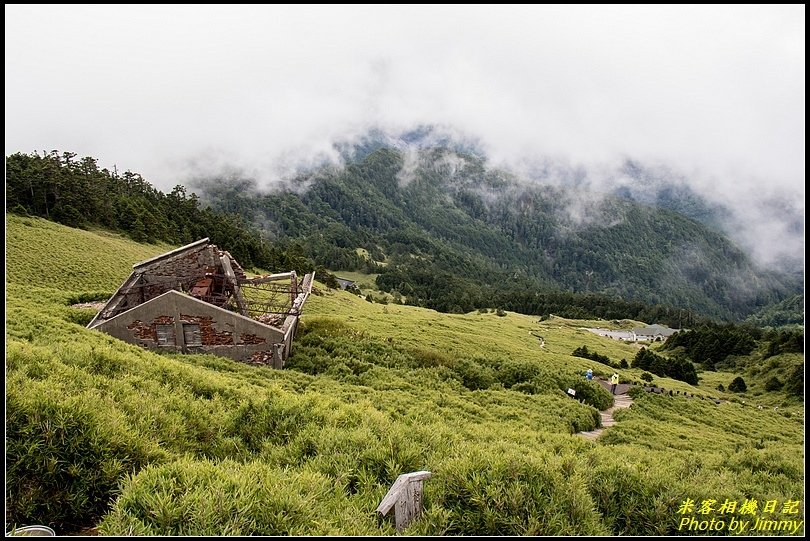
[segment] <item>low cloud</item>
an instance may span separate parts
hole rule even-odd
[[[738,240],[762,260],[773,262],[803,250],[805,74],[804,6],[468,6],[170,6],[6,5],[6,153],[56,149],[97,157],[102,166],[133,169],[163,190],[201,175],[247,174],[265,187],[277,186],[301,169],[342,160],[334,142],[357,139],[375,127],[394,134],[421,125],[441,125],[475,141],[494,165],[520,171],[532,166],[529,177],[553,181],[561,175],[599,190],[624,181],[618,172],[627,160],[671,170],[699,195],[732,208]]]

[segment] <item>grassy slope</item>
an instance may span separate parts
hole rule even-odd
[[[80,327],[88,314],[65,305],[82,290],[114,290],[134,263],[163,251],[165,247],[141,246],[115,237],[73,230],[34,219],[7,218],[7,453],[10,520],[77,528],[107,514],[100,529],[107,534],[389,534],[392,526],[374,519],[373,510],[399,472],[428,468],[437,475],[425,484],[426,516],[411,529],[417,533],[663,534],[676,532],[682,499],[803,499],[803,419],[740,405],[644,395],[597,444],[570,435],[592,422],[592,408],[566,398],[559,389],[540,386],[535,395],[504,389],[504,382],[578,377],[589,366],[606,375],[609,368],[568,354],[581,344],[617,360],[634,356],[637,346],[601,338],[579,328],[606,322],[546,321],[511,313],[502,318],[492,314],[447,315],[407,306],[373,304],[335,290],[311,297],[290,370],[257,369],[210,356],[160,356]],[[471,366],[489,368],[490,388],[474,391],[457,375]],[[632,380],[641,372],[625,369],[623,375]],[[664,387],[691,386],[665,379]]]
[[[144,245],[135,243],[119,235],[106,232],[92,232],[70,228],[38,218],[24,218],[12,215],[6,215],[6,252],[8,257],[6,264],[6,279],[8,283],[48,287],[72,291],[90,291],[99,290],[113,292],[130,273],[133,264],[165,252],[173,247],[166,245]]]
[[[375,281],[379,274],[372,274],[350,271],[331,271],[338,277],[356,282],[357,287],[363,290],[369,289],[376,290],[376,285]]]
[[[586,345],[589,350],[608,356],[615,363],[625,358],[630,364],[640,348],[645,347],[658,351],[661,343],[630,343],[597,336],[585,328],[626,329],[643,326],[642,322],[623,320],[616,322],[601,320],[573,320],[552,316],[549,320],[539,321],[537,317],[508,312],[504,318],[493,313],[481,314],[476,312],[464,315],[445,314],[412,306],[371,304],[358,297],[327,290],[323,296],[314,296],[308,303],[305,319],[314,315],[327,315],[337,318],[373,336],[414,348],[429,348],[459,356],[482,357],[492,356],[540,362],[555,369],[561,367],[581,372],[591,367],[597,376],[608,377],[615,370],[599,363],[569,355],[575,348]],[[766,378],[776,374],[784,382],[789,367],[802,360],[801,354],[783,354],[768,360],[763,366],[767,369],[743,372],[711,371],[700,372],[698,387],[666,377],[653,376],[652,385],[720,400],[741,400],[750,405],[777,406],[796,415],[803,415],[803,403],[789,400],[784,393],[764,393]],[[748,391],[744,393],[721,392],[717,388],[719,383],[726,387],[737,376],[743,376],[748,384]],[[642,369],[629,368],[619,370],[623,382],[641,382]],[[370,274],[352,273],[351,279],[361,281]]]

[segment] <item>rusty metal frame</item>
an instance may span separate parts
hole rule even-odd
[[[248,317],[254,318],[265,315],[273,315],[286,316],[293,313],[293,301],[300,293],[298,285],[293,288],[292,284],[279,283],[278,281],[256,282],[245,281],[240,284],[240,290],[245,304]]]

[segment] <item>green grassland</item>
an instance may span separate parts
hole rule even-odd
[[[355,282],[358,288],[365,292],[365,290],[371,290],[378,291],[375,281],[379,274],[372,274],[353,271],[332,271],[336,276],[345,279]]]
[[[451,315],[409,306],[373,303],[320,285],[308,302],[293,354],[283,371],[253,367],[210,355],[160,355],[83,328],[93,312],[68,306],[99,291],[113,292],[135,263],[170,248],[137,244],[108,234],[78,231],[37,219],[7,217],[6,394],[7,531],[15,524],[49,524],[62,534],[95,525],[104,535],[395,535],[391,520],[376,517],[374,510],[398,474],[425,469],[435,474],[424,486],[425,514],[406,533],[430,535],[658,535],[699,532],[678,531],[682,501],[759,499],[760,509],[748,518],[803,519],[803,513],[784,515],[763,512],[764,501],[804,501],[804,418],[788,408],[760,410],[748,404],[638,394],[632,407],[617,414],[618,423],[593,442],[574,434],[598,427],[599,411],[612,403],[610,395],[581,377],[587,367],[607,376],[610,368],[570,354],[582,344],[614,361],[633,358],[639,346],[598,337],[582,328],[611,325],[603,321],[545,320],[513,313]],[[707,372],[698,388],[663,377],[655,379],[662,387],[727,398]],[[758,394],[757,384],[749,388],[751,400],[783,400],[778,394]],[[620,370],[624,381],[638,381],[641,370]],[[573,385],[585,401],[572,400],[563,390]],[[776,359],[773,370],[796,360]]]
[[[107,232],[93,232],[69,228],[43,219],[22,217],[6,214],[6,254],[12,258],[6,265],[6,283],[48,287],[71,291],[87,291],[100,290],[112,293],[131,272],[133,264],[163,253],[173,248],[164,244],[152,245],[135,243],[123,236]]]

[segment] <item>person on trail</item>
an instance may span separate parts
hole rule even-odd
[[[611,390],[612,394],[616,395],[616,389],[619,382],[619,377],[618,373],[614,373],[611,377],[610,381],[611,383]]]
[[[587,369],[585,377],[589,381],[593,379],[593,373],[592,369]]]

